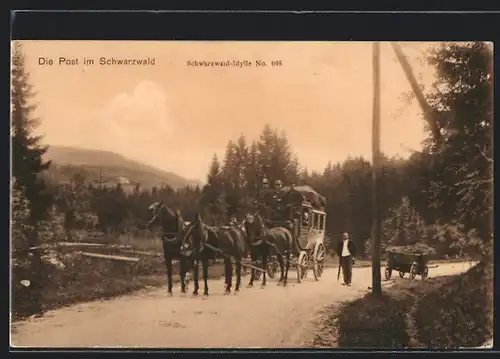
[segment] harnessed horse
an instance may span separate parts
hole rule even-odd
[[[236,279],[235,292],[239,292],[241,281],[241,260],[246,257],[249,251],[244,231],[236,226],[211,227],[202,222],[201,217],[197,214],[194,220],[181,234],[182,240],[182,247],[184,250],[189,249],[193,251],[194,273],[193,277],[194,285],[193,295],[197,295],[199,287],[198,280],[198,267],[200,259],[203,265],[204,295],[208,295],[208,260],[216,257],[218,253],[224,258],[225,272],[225,294],[231,293],[233,268],[232,258],[235,258],[236,272]]]
[[[257,211],[254,215],[247,215],[245,222],[248,239],[251,245],[251,251],[252,261],[257,260],[259,256],[262,258],[263,268],[267,268],[267,263],[269,255],[276,255],[281,270],[281,274],[277,285],[287,286],[287,279],[290,263],[290,255],[294,249],[295,242],[289,230],[283,227],[266,228],[263,219]],[[252,270],[250,281],[248,287],[252,287],[256,271]],[[263,277],[262,286],[266,286],[266,272],[263,272]]]
[[[182,294],[186,292],[186,273],[189,268],[189,259],[181,252],[181,241],[178,234],[187,226],[181,215],[179,210],[173,211],[172,209],[165,205],[163,201],[159,201],[152,204],[148,209],[152,214],[152,218],[146,226],[148,228],[159,220],[162,230],[162,242],[163,252],[167,270],[168,284],[168,294],[172,296],[172,263],[173,259],[178,259],[180,267],[181,289]]]

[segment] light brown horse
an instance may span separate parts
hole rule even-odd
[[[266,228],[264,220],[258,212],[252,215],[248,215],[244,223],[251,247],[252,262],[260,257],[262,258],[263,268],[267,268],[268,257],[272,254],[276,256],[281,269],[281,273],[278,285],[287,286],[287,279],[290,263],[290,257],[293,252],[298,250],[293,246],[297,246],[289,230],[283,227]],[[249,286],[252,287],[255,275],[254,269],[252,272]],[[266,286],[266,272],[263,272],[263,277],[262,286]]]

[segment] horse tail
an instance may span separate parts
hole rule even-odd
[[[293,243],[293,237],[290,230],[286,228],[284,228],[285,234],[287,238],[287,240],[289,243]]]

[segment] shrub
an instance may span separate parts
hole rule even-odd
[[[450,283],[434,289],[421,299],[417,308],[415,322],[418,328],[419,341],[429,347],[438,348],[478,347],[491,337],[492,321],[492,279],[491,270],[483,263],[472,268],[466,273],[456,277]]]
[[[338,343],[340,347],[377,348],[401,348],[407,346],[409,339],[405,327],[405,315],[408,304],[411,299],[408,295],[395,296],[384,294],[380,297],[376,297],[369,293],[362,298],[346,305],[341,312],[338,319],[339,333]]]

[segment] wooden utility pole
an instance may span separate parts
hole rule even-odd
[[[373,165],[372,176],[373,185],[372,196],[373,224],[372,229],[372,293],[377,296],[381,296],[381,279],[380,258],[381,228],[379,202],[378,193],[379,188],[378,183],[377,173],[380,167],[380,42],[373,42],[373,95],[372,140],[372,167]]]

